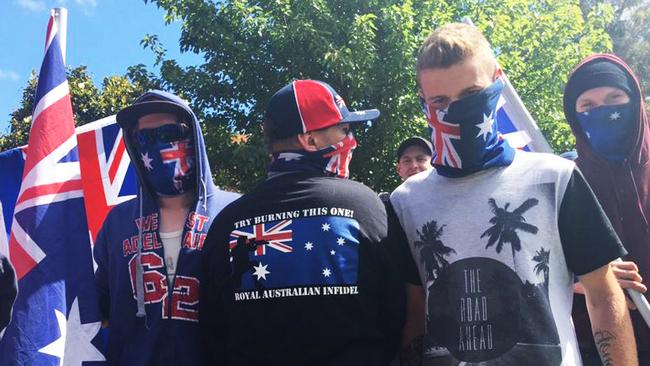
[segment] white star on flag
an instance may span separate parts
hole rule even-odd
[[[337,253],[333,250],[331,250],[330,253],[331,255],[335,255]]]
[[[620,119],[620,114],[619,112],[615,112],[610,115],[610,120],[616,120]]]
[[[254,266],[255,271],[252,275],[257,276],[257,280],[263,279],[266,280],[266,275],[271,273],[265,269],[269,266],[267,265],[262,265],[261,261],[258,265],[259,266]]]
[[[339,246],[343,246],[345,243],[345,239],[341,237],[337,238],[337,243]]]
[[[330,225],[329,223],[326,223],[322,224],[322,230],[325,231],[329,231],[330,229]]]
[[[78,298],[75,298],[71,307],[67,322],[63,313],[55,309],[55,314],[60,331],[61,336],[56,340],[48,345],[40,349],[39,352],[54,356],[60,359],[59,366],[81,366],[82,362],[105,361],[105,357],[91,342],[97,335],[101,327],[101,321],[82,324],[80,317]]]
[[[485,115],[484,114],[483,121],[483,122],[476,125],[476,127],[478,127],[480,131],[479,132],[476,136],[477,138],[482,135],[485,142],[488,134],[492,132],[492,128],[494,121],[493,114],[494,116],[494,112],[493,110],[489,116]]]
[[[331,273],[331,270],[328,268],[324,268],[326,269],[323,269],[322,273],[324,277],[330,277]]]
[[[153,170],[153,166],[151,165],[152,159],[148,157],[148,152],[141,155],[144,166],[147,170]]]
[[[313,249],[313,243],[309,242],[306,242],[304,248],[305,246],[305,249],[309,251]]]
[[[56,340],[44,347],[38,351],[55,357],[60,358],[59,365],[64,365],[64,357],[67,329],[66,320],[65,316],[62,312],[57,309],[54,309],[56,319],[58,324],[60,335]]]

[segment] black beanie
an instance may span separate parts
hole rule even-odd
[[[577,99],[584,91],[598,87],[607,86],[619,88],[627,93],[631,100],[636,100],[636,93],[633,92],[634,88],[634,82],[625,70],[608,60],[604,59],[598,59],[584,65],[575,71],[570,77],[567,83],[564,94],[564,107],[565,113],[571,111],[571,118],[573,116]]]

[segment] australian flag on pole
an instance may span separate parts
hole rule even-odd
[[[319,216],[261,223],[240,228],[230,234],[230,253],[236,284],[236,290],[243,291],[310,286],[327,286],[356,285],[358,280],[359,240],[359,226],[357,220],[336,216]]]
[[[86,219],[71,101],[60,41],[58,15],[59,9],[54,9],[48,23],[45,52],[34,102],[33,119],[20,187],[14,210],[9,246],[9,256],[15,268],[19,283],[19,294],[14,305],[13,317],[0,344],[0,365],[80,365],[84,362],[102,362],[105,358],[98,349],[100,321],[94,286],[90,240]]]

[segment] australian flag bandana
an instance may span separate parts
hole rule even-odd
[[[335,144],[314,152],[298,151],[288,151],[277,153],[273,155],[273,160],[268,170],[268,176],[271,177],[279,173],[301,171],[314,171],[323,172],[328,175],[344,178],[349,178],[349,164],[351,160],[353,151],[357,146],[357,142],[351,131],[346,137],[339,142]]]
[[[139,151],[143,166],[146,179],[158,195],[169,196],[173,196],[181,194],[195,187],[196,183],[194,148],[191,139],[183,139],[183,140],[167,142],[161,141],[155,141],[151,143],[139,145]]]
[[[421,99],[422,108],[427,117],[431,138],[434,148],[432,163],[440,175],[451,177],[461,177],[482,170],[497,166],[506,166],[513,162],[515,151],[498,133],[496,119],[498,102],[504,85],[500,77],[494,83],[477,93],[461,99],[450,104],[446,110],[439,110],[428,105]]]

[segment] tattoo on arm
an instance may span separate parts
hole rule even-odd
[[[418,336],[413,339],[408,345],[401,349],[400,354],[400,366],[418,366],[422,365],[423,359],[423,336]]]
[[[612,357],[610,353],[610,349],[612,345],[612,342],[617,338],[614,334],[608,331],[595,331],[594,334],[594,340],[598,349],[602,361],[604,366],[613,366],[613,362]]]

